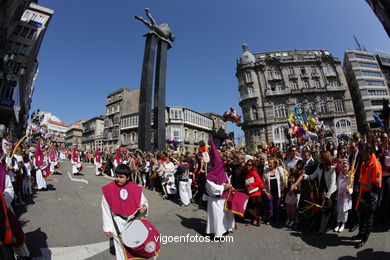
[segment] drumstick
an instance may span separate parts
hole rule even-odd
[[[307,200],[303,200],[306,202],[312,205],[317,207],[321,208],[324,207],[318,204],[316,204]]]

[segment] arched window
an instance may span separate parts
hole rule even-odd
[[[274,105],[274,114],[275,118],[286,118],[287,116],[287,107],[285,103],[284,102],[280,102],[275,104]]]
[[[320,100],[319,103],[319,112],[322,113],[327,113],[328,111],[327,102],[324,98],[323,100]]]
[[[344,107],[344,103],[342,99],[335,99],[334,101],[335,111],[338,112],[343,112],[345,111]]]
[[[251,108],[252,112],[252,119],[254,120],[258,120],[259,118],[256,106],[252,106],[252,110]]]
[[[341,119],[341,120],[336,121],[335,125],[335,129],[336,135],[341,134],[352,134],[352,125],[350,120],[345,119]]]
[[[276,147],[280,148],[284,147],[282,146],[287,143],[287,139],[284,133],[284,129],[285,127],[284,125],[280,125],[273,128],[273,140],[275,144]]]

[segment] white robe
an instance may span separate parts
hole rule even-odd
[[[190,178],[187,182],[181,181],[179,183],[179,191],[181,202],[185,205],[189,205],[192,198],[192,192],[191,187],[192,181]]]
[[[95,166],[95,175],[98,176],[102,174],[102,173],[99,169],[101,168],[102,164],[100,161],[96,161],[94,162]]]
[[[228,211],[224,211],[225,198],[217,198],[216,196],[222,195],[224,191],[224,185],[218,185],[211,181],[207,180],[206,185],[206,190],[209,196],[208,197],[207,211],[208,215],[206,231],[207,235],[213,233],[215,237],[220,237],[228,231],[232,231],[234,227],[235,222],[233,213]]]
[[[76,162],[71,159],[72,165],[72,174],[80,173],[79,172],[78,168],[81,166],[80,160],[80,157],[79,156]]]
[[[45,178],[43,176],[43,172],[42,172],[47,166],[48,165],[44,161],[42,166],[37,167],[36,164],[36,160],[35,157],[33,162],[36,169],[36,175],[37,189],[40,190],[44,188],[45,189],[47,188],[47,184]]]
[[[337,184],[338,188],[337,193],[337,216],[338,222],[344,222],[344,224],[347,220],[348,214],[347,216],[348,212],[352,207],[352,200],[353,184],[348,190],[347,186],[349,182],[349,175],[347,176],[343,176],[343,173],[340,173],[337,179]]]
[[[50,171],[52,174],[56,171],[55,166],[57,166],[58,162],[57,156],[55,156],[55,159],[53,161],[49,159],[50,167]]]
[[[120,233],[121,232],[122,233],[124,228],[127,223],[127,221],[123,219],[114,213],[112,213],[108,204],[103,194],[101,205],[102,209],[103,225],[103,231],[106,232],[110,232],[114,234],[114,243],[116,255],[116,259],[119,260],[125,260],[124,252],[121,246],[121,244],[117,237],[116,239],[117,233],[115,227],[113,223],[113,216]],[[145,216],[147,216],[148,210],[149,209],[147,200],[143,193],[142,192],[141,201],[141,205],[145,205],[146,209]]]

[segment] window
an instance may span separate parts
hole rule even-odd
[[[340,119],[342,120],[337,121],[335,125],[336,131],[336,135],[341,134],[352,134],[352,130],[351,123],[350,121],[345,119]]]
[[[374,106],[383,106],[383,101],[381,100],[371,100],[371,105]]]
[[[307,81],[304,81],[304,88],[309,89],[310,88],[310,84],[309,81],[305,80]]]
[[[335,107],[335,111],[338,112],[343,112],[345,111],[344,106],[344,104],[342,99],[335,99],[334,103]]]
[[[294,75],[295,73],[294,67],[289,67],[289,75]]]
[[[323,67],[323,69],[325,76],[335,76],[336,74],[336,72],[333,66],[329,64],[325,64]]]
[[[273,129],[273,142],[274,142],[276,147],[280,148],[284,147],[282,146],[287,143],[287,139],[284,133],[284,130],[285,126],[278,126]]]
[[[252,82],[252,77],[251,72],[245,72],[245,78],[247,82]]]
[[[257,110],[256,106],[252,106],[252,110],[251,108],[252,112],[252,119],[254,120],[258,120],[259,119]]]
[[[292,86],[293,90],[298,90],[299,89],[299,85],[297,81],[292,81]]]
[[[274,70],[274,75],[278,77],[280,76],[280,71],[277,69]]]
[[[187,139],[188,139],[188,129],[184,129],[184,138]]]
[[[37,30],[33,29],[31,29],[27,37],[29,39],[35,39],[35,35],[36,37]]]
[[[20,36],[22,37],[26,37],[29,31],[29,28],[27,27],[23,27],[23,29]]]
[[[361,54],[359,54],[355,53],[355,57],[357,58],[369,60],[374,60],[376,59],[372,56]]]
[[[273,71],[271,70],[267,70],[267,73],[269,77],[272,77],[273,75]]]
[[[306,74],[306,70],[304,66],[300,66],[301,75],[302,74]]]
[[[317,70],[315,65],[312,65],[311,67],[312,73],[315,73],[313,74],[317,73]]]
[[[173,125],[171,126],[172,132],[172,138],[176,140],[181,140],[182,136],[181,135],[181,126],[179,125]]]
[[[385,86],[385,83],[382,81],[370,80],[366,80],[366,84],[370,86]]]
[[[27,55],[28,45],[23,44],[21,47],[19,54],[19,55],[23,56]]]
[[[19,34],[21,31],[23,27],[20,25],[18,25],[15,29],[13,33],[15,35],[19,35]]]
[[[193,139],[195,143],[196,142],[198,141],[197,131],[195,129],[193,133],[194,137]]]
[[[376,77],[382,77],[382,74],[380,72],[368,71],[362,71],[363,76]]]
[[[275,118],[286,118],[287,116],[287,108],[285,103],[281,102],[274,104],[274,114]]]
[[[249,96],[253,96],[254,94],[254,90],[252,85],[250,85],[247,87],[247,91]]]
[[[315,87],[317,88],[321,88],[321,84],[319,80],[315,80]]]
[[[388,95],[388,94],[387,90],[368,90],[370,96],[371,95],[380,95],[385,96],[383,95]]]
[[[252,137],[254,142],[260,142],[261,140],[261,134],[260,130],[257,129],[253,131]]]
[[[377,64],[373,63],[358,62],[359,67],[374,68],[379,68]]]
[[[182,111],[179,109],[171,109],[170,111],[170,115],[171,119],[176,119],[176,120],[180,119],[178,120],[182,119]]]
[[[320,100],[319,105],[319,112],[322,113],[327,113],[328,111],[327,103],[326,100]]]

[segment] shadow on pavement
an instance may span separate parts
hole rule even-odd
[[[369,248],[358,252],[356,257],[350,256],[344,256],[337,259],[341,260],[345,260],[364,259],[375,259],[379,260],[384,259],[390,259],[390,252],[385,252],[381,251],[373,252],[375,251],[371,248]]]
[[[46,248],[48,252],[47,237],[46,233],[42,232],[40,228],[39,228],[34,231],[30,232],[29,232],[25,234],[26,238],[26,243],[28,248],[30,252],[30,256],[33,257],[45,257],[45,259],[52,259],[47,256],[48,255],[43,256],[42,253],[41,248]]]
[[[334,234],[329,233],[323,234],[304,234],[297,232],[292,232],[291,235],[296,237],[300,237],[306,244],[320,249],[324,249],[328,247],[345,246],[354,246],[356,243],[356,241],[351,241],[351,237],[341,236]]]
[[[187,218],[176,214],[181,220],[181,225],[189,229],[192,229],[198,233],[203,236],[205,236],[207,235],[205,231],[206,231],[206,225],[207,225],[205,220],[198,218]]]

